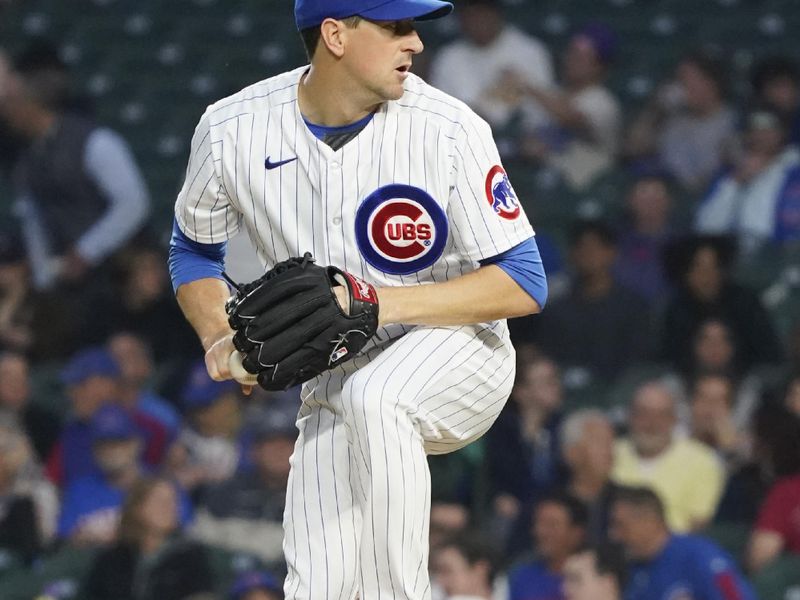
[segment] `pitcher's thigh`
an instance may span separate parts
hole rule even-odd
[[[342,397],[346,409],[356,421],[367,423],[406,414],[412,420],[428,453],[446,453],[464,446],[484,434],[498,416],[510,393],[514,378],[515,354],[504,323],[453,327],[417,327],[346,379]]]

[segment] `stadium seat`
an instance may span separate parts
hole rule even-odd
[[[747,524],[733,523],[715,523],[710,525],[703,531],[703,535],[709,538],[731,555],[740,565],[742,562],[751,531],[751,527]]]
[[[794,600],[800,596],[800,556],[793,556],[785,555],[767,566],[754,577],[754,583],[758,598],[762,600]]]
[[[31,600],[41,595],[45,595],[58,598],[62,600],[80,600],[80,585],[96,554],[96,549],[70,547],[66,546],[55,554],[45,559],[33,569],[16,571],[0,581],[0,588],[2,600]]]

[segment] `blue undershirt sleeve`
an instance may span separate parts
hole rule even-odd
[[[222,275],[227,242],[211,244],[198,243],[188,238],[174,220],[169,252],[169,269],[174,292],[182,285],[197,280],[205,278],[213,278],[224,279]]]
[[[493,264],[501,268],[536,301],[540,308],[544,308],[547,299],[548,289],[546,277],[539,251],[534,236],[496,256],[480,261],[481,266]]]

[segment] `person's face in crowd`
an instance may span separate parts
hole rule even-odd
[[[646,457],[655,456],[666,450],[671,443],[676,420],[674,401],[669,391],[659,384],[648,384],[636,391],[630,411],[630,433],[633,444],[639,454]]]
[[[155,251],[145,251],[136,255],[135,260],[131,260],[127,280],[127,285],[132,297],[144,302],[151,302],[159,298],[164,292],[167,286],[167,273],[164,259]]]
[[[0,406],[15,412],[22,410],[27,403],[31,392],[30,387],[29,366],[27,360],[19,355],[8,354],[0,356]]]
[[[800,376],[790,381],[784,401],[786,408],[795,414],[800,418]]]
[[[221,396],[209,406],[193,412],[192,419],[197,430],[203,435],[210,437],[214,436],[231,438],[238,432],[241,421],[240,407],[238,399],[234,391]]]
[[[719,371],[728,368],[733,361],[735,350],[728,327],[722,322],[714,320],[703,324],[698,332],[694,346],[695,360],[699,368],[711,371]]]
[[[563,589],[565,600],[618,600],[620,596],[618,586],[613,576],[609,574],[598,574],[594,552],[588,551],[570,556],[567,560],[564,567],[564,578]]]
[[[481,560],[471,565],[464,555],[454,546],[445,546],[435,551],[433,566],[435,578],[444,591],[447,597],[475,595],[476,590],[491,588],[490,575],[490,567],[488,562]]]
[[[503,17],[499,9],[488,4],[477,3],[458,8],[457,12],[460,22],[461,31],[465,37],[477,46],[482,47],[487,46],[493,42],[502,30],[504,25]]]
[[[94,443],[93,454],[96,462],[101,471],[109,477],[113,477],[134,468],[138,463],[138,459],[141,448],[141,443],[139,439],[134,437],[129,439],[119,440],[104,440]]]
[[[647,233],[659,233],[664,231],[668,224],[670,210],[672,201],[666,185],[662,180],[655,178],[638,180],[631,190],[628,199],[628,205],[633,218],[634,226],[637,231]]]
[[[404,94],[404,83],[408,71],[401,68],[411,66],[413,56],[422,52],[424,47],[412,20],[376,22],[361,19],[354,27],[347,27],[340,21],[339,38],[341,45],[336,47],[341,67],[352,84],[352,89],[368,103],[377,103],[399,99]],[[324,37],[327,20],[322,25]]]
[[[513,394],[516,402],[522,406],[536,408],[546,413],[550,413],[561,408],[562,402],[562,385],[559,372],[555,363],[549,360],[536,360],[535,362],[524,366],[520,378],[514,387]]]
[[[286,435],[276,435],[276,436],[255,442],[253,448],[253,460],[259,472],[265,480],[271,483],[285,485],[288,480],[290,465],[289,461],[294,449],[295,439]]]
[[[161,481],[154,485],[150,492],[138,508],[138,521],[151,532],[162,535],[167,535],[176,530],[179,523],[178,497],[174,486],[167,481]]]
[[[584,425],[582,435],[578,442],[567,449],[566,458],[572,472],[579,476],[585,473],[597,478],[608,479],[613,466],[615,433],[611,425],[607,420],[600,418],[594,418],[587,421]]]
[[[118,394],[118,382],[115,378],[102,375],[93,375],[88,377],[81,383],[71,386],[68,391],[72,401],[73,414],[80,420],[87,420],[100,408],[107,402],[114,400]]]
[[[243,596],[242,600],[281,600],[281,596],[274,592],[269,591],[262,589],[256,589],[258,590],[253,590],[247,593]]]
[[[691,61],[685,61],[678,66],[676,76],[685,93],[686,104],[690,110],[704,112],[710,108],[715,107],[721,100],[721,92],[713,78],[709,77],[703,70]]]
[[[594,82],[602,78],[604,71],[604,67],[597,55],[595,48],[590,39],[582,35],[578,35],[573,37],[569,44],[563,59],[564,78],[566,83],[574,86],[583,85]]]
[[[616,250],[613,245],[608,244],[599,236],[592,233],[584,233],[575,243],[572,249],[572,258],[577,273],[580,278],[590,279],[600,275],[609,275],[616,258]]]
[[[121,370],[123,380],[130,384],[139,386],[143,384],[152,376],[153,370],[152,360],[144,343],[139,337],[132,334],[118,334],[109,341],[109,349]]]
[[[547,563],[557,563],[563,560],[578,548],[582,541],[584,533],[583,529],[573,524],[567,509],[559,503],[551,502],[543,502],[536,507],[535,511],[533,529],[533,535],[538,553]]]
[[[431,505],[430,518],[429,547],[437,547],[450,537],[466,529],[469,521],[469,513],[466,507],[460,504],[448,502],[434,501]]]
[[[692,432],[700,440],[711,442],[716,439],[720,424],[728,422],[731,416],[731,408],[733,400],[733,389],[731,381],[725,377],[717,376],[711,376],[700,379],[695,386],[691,401]]]
[[[710,247],[702,247],[695,252],[686,276],[686,282],[691,293],[700,300],[708,302],[716,300],[721,292],[723,281],[723,272],[716,251]]]
[[[0,263],[0,296],[18,293],[18,290],[27,288],[28,282],[28,266],[23,260],[16,262],[6,262]]]
[[[654,539],[662,527],[652,515],[625,502],[615,502],[612,506],[609,532],[611,539],[623,546],[629,558],[633,560],[644,560],[650,558],[648,554]]]
[[[786,135],[781,127],[779,121],[769,126],[751,127],[747,130],[744,142],[746,148],[749,156],[762,157],[766,159],[772,158],[782,151],[786,142]]]
[[[800,88],[797,83],[787,76],[780,76],[767,81],[762,91],[762,96],[764,101],[773,107],[783,112],[788,113],[795,111],[800,103]]]

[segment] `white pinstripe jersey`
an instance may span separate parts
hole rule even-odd
[[[194,134],[185,181],[174,210],[179,227],[191,239],[201,243],[221,243],[245,227],[266,267],[309,250],[320,264],[333,264],[381,287],[444,281],[476,269],[480,260],[500,254],[535,234],[504,173],[488,124],[463,103],[410,74],[401,100],[386,102],[362,131],[336,152],[314,136],[305,123],[297,105],[298,83],[307,66],[261,81],[207,108]]]

